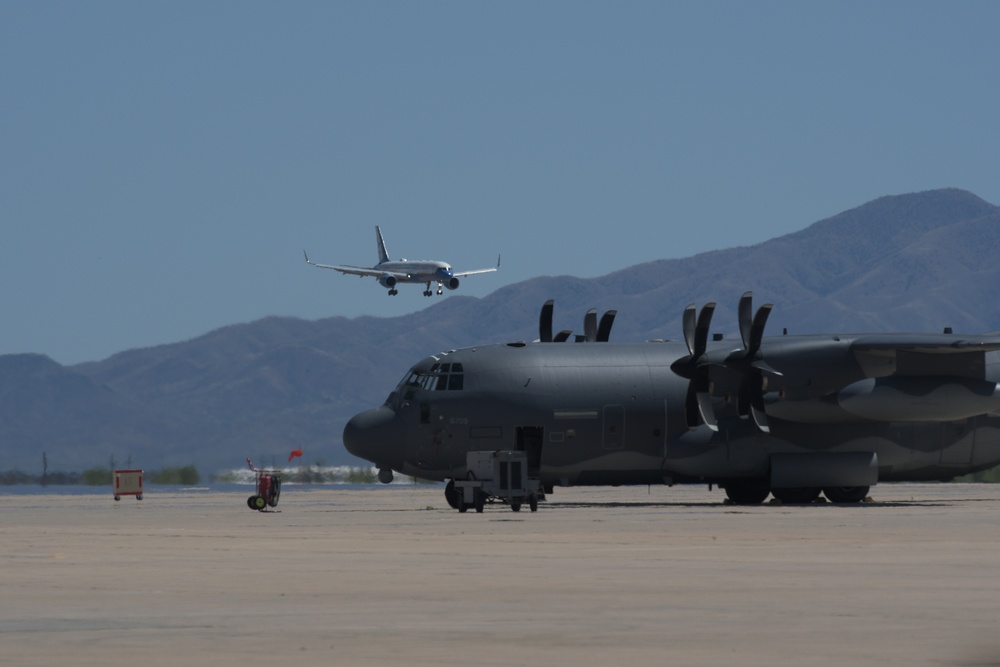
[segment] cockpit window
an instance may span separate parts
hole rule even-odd
[[[412,370],[400,384],[404,391],[404,398],[411,399],[413,390],[420,389],[427,391],[455,391],[464,389],[464,371],[462,363],[441,363],[432,365],[429,370]]]

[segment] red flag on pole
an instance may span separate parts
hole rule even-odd
[[[303,456],[303,453],[301,449],[295,449],[290,452],[290,454],[287,462],[291,462],[294,458]]]

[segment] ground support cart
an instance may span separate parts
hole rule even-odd
[[[143,500],[143,485],[142,481],[143,475],[143,470],[113,470],[113,496],[115,501],[119,501],[122,496],[131,495],[135,496],[137,500]]]
[[[280,471],[272,469],[257,469],[253,466],[250,457],[246,461],[250,469],[255,474],[256,492],[248,498],[247,504],[250,509],[261,511],[265,511],[268,506],[274,507],[279,503],[281,481],[280,476]]]
[[[476,451],[467,453],[468,479],[454,481],[457,498],[457,510],[464,513],[470,507],[474,507],[477,512],[482,512],[487,501],[495,498],[508,503],[513,511],[518,512],[524,502],[528,502],[531,512],[537,511],[538,501],[544,496],[539,478],[528,476],[528,460],[525,452],[509,450],[498,451]]]

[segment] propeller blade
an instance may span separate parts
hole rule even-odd
[[[572,333],[572,331],[570,330],[562,330],[556,334],[553,339],[553,342],[566,342]]]
[[[698,317],[695,333],[695,356],[700,356],[705,352],[712,318],[716,306],[716,302],[708,302],[702,309]]]
[[[684,310],[682,320],[683,335],[689,351],[689,355],[695,355],[695,336],[697,312],[695,304],[689,304]]]
[[[547,343],[552,342],[553,338],[552,333],[552,322],[554,306],[554,300],[549,299],[545,302],[541,310],[539,322],[539,341]]]
[[[736,406],[737,410],[737,415],[742,419],[746,419],[750,413],[752,401],[752,380],[750,376],[744,376],[741,380],[737,396]]]
[[[602,315],[597,333],[597,342],[608,342],[610,334],[617,312],[616,310],[609,310]]]
[[[769,423],[767,417],[766,412],[762,409],[752,406],[752,414],[755,424],[760,431],[764,433],[770,433]]]
[[[710,388],[710,381],[708,375],[708,370],[706,366],[705,368],[691,384],[695,390],[695,398],[699,415],[702,421],[713,431],[718,431],[719,429],[711,399]]]
[[[769,315],[774,305],[768,303],[760,307],[755,315],[751,326],[750,333],[749,345],[747,345],[747,352],[748,356],[752,356],[759,351],[763,336],[764,329]]]
[[[694,382],[689,382],[686,395],[685,406],[685,416],[687,425],[690,430],[698,429],[700,416],[699,404],[695,388]]]
[[[743,343],[744,349],[749,349],[751,336],[752,318],[752,291],[747,291],[741,296],[738,307],[738,319],[740,332]]]
[[[586,312],[584,320],[584,337],[587,342],[594,342],[597,338],[597,311],[595,308],[591,308]]]

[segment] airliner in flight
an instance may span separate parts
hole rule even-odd
[[[498,271],[500,264],[500,256],[496,267],[484,269],[456,272],[447,262],[428,260],[390,260],[380,228],[376,225],[376,232],[379,262],[372,268],[320,264],[312,262],[304,250],[305,262],[318,268],[332,269],[347,275],[376,278],[380,285],[388,289],[388,295],[393,296],[398,293],[396,285],[400,283],[425,283],[424,296],[432,296],[431,283],[437,282],[437,295],[443,294],[443,287],[453,290],[459,287],[461,277]]]

